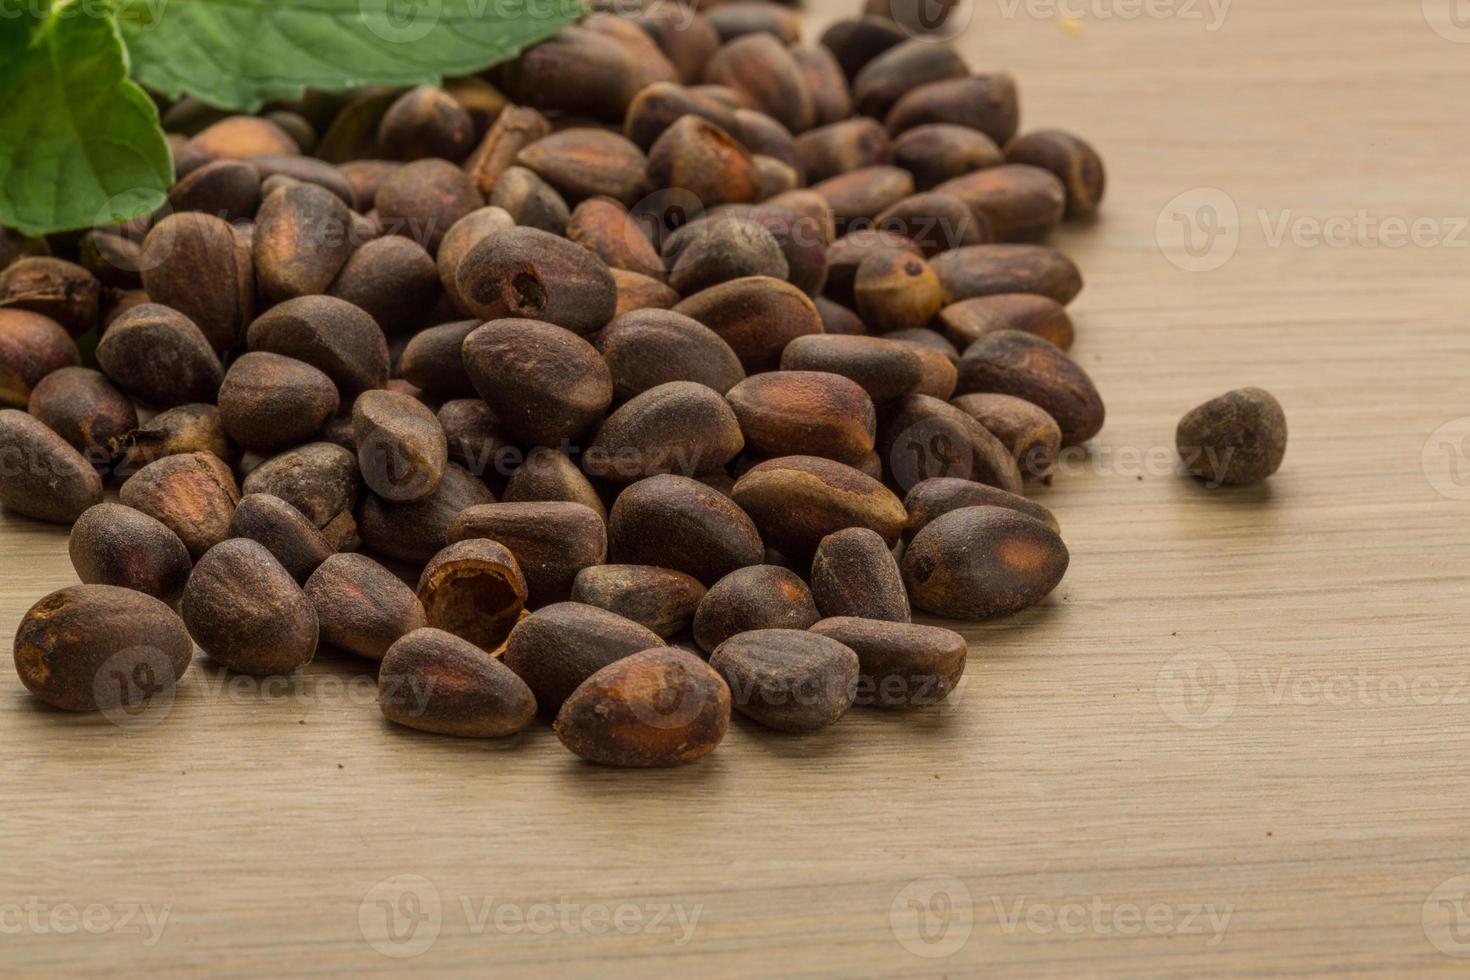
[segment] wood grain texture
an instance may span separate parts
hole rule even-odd
[[[7,669],[1,679],[0,962],[8,972],[428,973],[717,976],[1154,975],[1462,970],[1470,944],[1470,838],[1470,666],[1464,638],[1470,544],[1470,442],[1431,436],[1470,412],[1469,237],[1469,47],[1433,32],[1417,0],[1234,0],[1215,31],[1210,6],[1085,0],[1075,21],[1058,21],[1050,4],[978,0],[961,46],[977,68],[1009,68],[1021,82],[1025,124],[1069,127],[1095,141],[1111,168],[1103,219],[1058,236],[1089,279],[1075,306],[1079,357],[1106,397],[1110,418],[1096,446],[1039,496],[1057,512],[1074,559],[1063,586],[1042,609],[971,629],[972,661],[961,692],[945,707],[908,714],[853,713],[821,736],[786,739],[737,722],[719,752],[680,772],[608,772],[578,764],[544,727],[506,743],[474,744],[390,728],[355,662],[324,656],[293,687],[261,691],[196,664],[163,723],[122,725],[45,710]],[[1211,492],[1173,473],[1168,454],[1178,416],[1205,398],[1246,383],[1271,389],[1285,406],[1292,433],[1284,469],[1263,488]],[[0,642],[39,595],[73,581],[61,532],[7,519],[0,530]],[[1155,230],[1178,195],[1218,188],[1238,212],[1239,248],[1214,271],[1182,270],[1160,249]],[[1336,244],[1311,244],[1311,222],[1360,217],[1428,222],[1418,243],[1388,248],[1356,228]],[[123,913],[132,902],[169,917],[159,936]],[[384,921],[386,900],[407,941],[367,940]],[[850,6],[823,0],[807,19],[813,33]],[[67,935],[68,912],[97,904],[91,923]],[[1175,16],[1101,17],[1137,9],[1179,11]]]

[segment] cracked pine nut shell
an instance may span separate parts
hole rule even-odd
[[[76,263],[47,256],[25,256],[0,269],[0,309],[25,310],[48,317],[61,325],[75,338],[94,328],[98,320],[101,298],[101,284],[91,272]]]
[[[524,609],[527,593],[526,580],[513,554],[500,543],[484,539],[464,539],[448,545],[430,558],[419,580],[417,592],[425,611],[427,624],[460,637],[488,652],[496,650],[508,637]]]
[[[238,461],[239,451],[225,434],[215,405],[194,403],[182,405],[161,412],[132,431],[119,437],[115,452],[122,457],[115,468],[115,475],[125,477],[134,473],[143,466],[165,456],[194,452],[208,452],[229,464]]]

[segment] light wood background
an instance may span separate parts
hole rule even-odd
[[[1470,829],[1470,662],[1465,639],[1470,531],[1470,231],[1470,20],[1456,33],[1444,0],[1234,0],[1220,24],[1204,1],[1071,0],[1069,21],[1044,0],[977,0],[962,46],[977,68],[1010,68],[1022,83],[1025,124],[1068,126],[1094,140],[1111,168],[1105,219],[1060,236],[1089,279],[1075,307],[1079,357],[1104,392],[1110,417],[1097,447],[1040,495],[1059,515],[1074,561],[1064,584],[1042,609],[976,628],[966,685],[949,705],[915,714],[854,713],[818,737],[786,738],[737,722],[722,749],[693,768],[643,774],[579,765],[544,727],[509,742],[477,744],[390,728],[353,662],[324,656],[293,690],[238,689],[197,663],[161,724],[66,716],[37,706],[8,669],[0,677],[0,969],[31,974],[90,971],[353,972],[903,976],[1464,971],[1470,946]],[[1170,471],[1167,452],[1179,414],[1205,398],[1245,383],[1272,389],[1285,406],[1293,434],[1283,470],[1263,488],[1210,492]],[[0,643],[38,596],[73,581],[61,532],[7,519],[0,528]],[[1173,246],[1183,216],[1227,232],[1194,257]],[[1420,220],[1416,241],[1396,247],[1374,236],[1384,219]],[[812,11],[813,36],[848,4]],[[1313,243],[1334,219],[1347,219],[1346,237]],[[401,932],[386,937],[385,899]]]

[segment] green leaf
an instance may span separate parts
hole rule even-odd
[[[520,50],[551,35],[584,13],[579,0],[121,0],[118,19],[140,82],[172,98],[187,93],[218,107],[255,112],[267,100],[299,98],[307,88],[335,90],[358,86],[435,84],[448,75],[468,74],[514,57]]]
[[[172,181],[172,163],[154,104],[137,85],[127,80],[127,59],[107,2],[49,4],[35,0],[0,0],[0,223],[32,236],[116,222],[153,210],[161,204]]]

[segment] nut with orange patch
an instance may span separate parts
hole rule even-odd
[[[74,342],[62,326],[50,317],[24,310],[0,309],[0,404],[24,409],[35,385],[50,373],[79,363],[80,355]]]
[[[699,604],[693,622],[693,634],[698,645],[708,653],[734,635],[760,629],[781,629],[804,630],[820,618],[810,590],[800,577],[788,569],[772,565],[755,565],[733,571],[712,585]]]
[[[728,728],[732,697],[724,678],[696,656],[674,648],[659,648],[633,654],[603,668],[584,681],[561,706],[555,722],[556,733],[566,748],[587,761],[619,767],[666,767],[695,761],[717,747]]]
[[[876,414],[872,401],[860,384],[839,374],[818,371],[798,371],[784,370],[753,375],[730,389],[727,396],[750,450],[769,456],[801,455],[820,456],[853,463],[874,448]]]
[[[227,465],[210,453],[190,453],[164,457],[144,467],[127,479],[118,492],[120,501],[157,519],[179,536],[196,562],[203,554],[228,537],[230,521],[240,497],[233,474]]]
[[[906,518],[902,503],[881,483],[854,468],[832,460],[808,456],[788,456],[757,464],[740,477],[731,492],[735,503],[748,513],[769,545],[788,558],[804,562],[811,557],[823,537],[848,527],[866,527],[875,531],[891,546],[897,541]]]
[[[50,594],[27,611],[15,634],[14,659],[18,676],[35,697],[54,707],[74,711],[104,710],[139,704],[158,693],[172,688],[190,665],[194,646],[180,618],[162,601],[130,589],[101,584],[71,586]]]
[[[1050,526],[1017,511],[998,507],[964,507],[934,519],[915,535],[905,552],[902,567],[914,606],[932,614],[959,619],[983,619],[1014,613],[1040,602],[1058,585],[1067,568],[1070,556],[1060,536]]]
[[[304,590],[317,614],[323,643],[375,660],[380,660],[399,638],[426,625],[425,611],[413,589],[377,562],[364,555],[342,553],[333,555],[320,565],[305,583]]]

